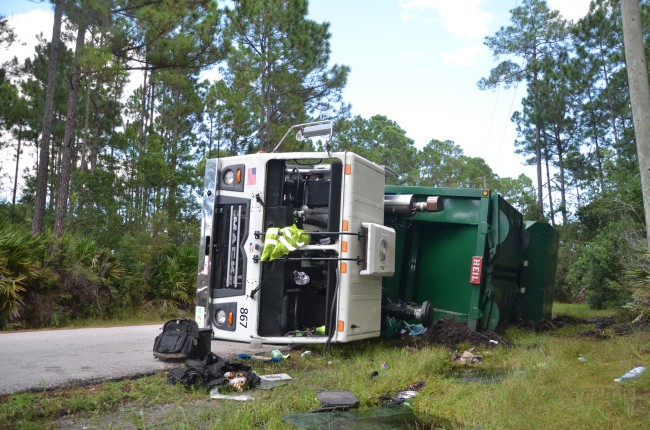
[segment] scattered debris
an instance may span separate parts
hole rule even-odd
[[[251,359],[266,362],[281,362],[282,360],[281,358],[277,357],[269,357],[257,355],[243,354],[239,354],[238,353],[237,358],[242,359]]]
[[[509,348],[510,344],[504,337],[495,332],[485,332],[481,333],[471,330],[464,322],[450,320],[440,319],[430,326],[427,332],[421,336],[408,338],[410,347],[421,348],[430,345],[444,345],[453,351],[457,349],[457,345],[468,343],[474,347],[480,346],[491,347],[501,346]]]
[[[346,390],[340,391],[318,391],[317,396],[321,404],[321,408],[309,411],[310,413],[319,412],[340,411],[344,411],[349,409],[358,407],[360,402],[350,391]]]
[[[219,388],[214,388],[210,393],[210,398],[213,399],[225,400],[246,401],[250,401],[255,399],[252,396],[244,394],[235,395],[231,395],[223,394],[219,393]]]
[[[421,324],[409,324],[405,322],[403,322],[405,328],[400,331],[402,335],[406,334],[408,332],[410,336],[415,337],[420,336],[426,333],[428,329]]]
[[[211,389],[230,384],[230,380],[238,378],[243,378],[243,382],[239,379],[232,388],[244,390],[244,387],[253,388],[260,384],[260,378],[256,373],[252,371],[251,367],[242,363],[229,362],[211,352],[205,356],[204,360],[186,360],[184,368],[171,369],[168,374],[168,383],[172,384],[181,383],[188,389],[204,386]]]
[[[262,375],[260,377],[260,384],[258,388],[263,389],[271,389],[276,387],[282,385],[286,384],[289,380],[292,380],[292,377],[285,373],[280,374]]]
[[[421,389],[425,387],[426,383],[421,381],[417,381],[410,385],[404,390],[397,392],[394,396],[388,395],[384,395],[379,397],[380,402],[381,406],[388,407],[393,407],[400,406],[404,404],[408,404],[407,401],[415,397]]]
[[[384,360],[382,363],[382,368],[384,369],[388,369],[388,366],[386,362]]]
[[[580,356],[579,358],[578,356],[578,361],[582,362],[586,362],[587,360],[587,358],[582,356]]]
[[[455,364],[480,364],[482,357],[481,355],[475,355],[470,351],[465,351],[460,355],[456,353],[452,354],[452,357]]]
[[[624,374],[620,377],[613,380],[616,382],[621,382],[628,379],[638,378],[641,374],[645,372],[645,366],[637,366]]]
[[[288,359],[290,355],[291,354],[288,354],[284,355],[280,350],[276,349],[272,351],[271,350],[271,354],[272,358],[283,360],[284,359]]]
[[[311,355],[312,352],[309,350],[307,350],[301,353],[301,357],[303,358],[309,355]]]

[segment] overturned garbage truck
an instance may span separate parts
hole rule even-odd
[[[290,133],[297,130],[296,139],[327,135],[331,139],[331,121],[294,125],[271,152],[212,159],[206,161],[195,320],[202,329],[212,328],[215,339],[283,344],[346,342],[377,337],[395,327],[397,323],[430,325],[434,318],[451,318],[463,321],[474,330],[491,330],[515,317],[539,322],[550,317],[558,235],[550,228],[541,227],[542,233],[530,235],[518,212],[491,190],[461,190],[412,187],[384,187],[389,170],[351,152],[275,152]],[[526,256],[532,246],[539,251]],[[531,288],[522,285],[528,278]]]

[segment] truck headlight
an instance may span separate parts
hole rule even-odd
[[[216,313],[216,321],[218,325],[222,325],[225,324],[226,320],[226,313],[223,309],[219,309]]]
[[[233,170],[226,170],[223,175],[223,180],[225,184],[230,185],[233,183],[235,176],[235,174]]]

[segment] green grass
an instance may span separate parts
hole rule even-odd
[[[350,390],[360,401],[360,409],[366,409],[378,405],[378,396],[396,393],[417,380],[427,384],[412,402],[414,410],[446,428],[519,429],[539,429],[650,428],[650,371],[638,378],[618,384],[612,380],[638,365],[650,366],[650,333],[645,331],[599,340],[581,336],[578,330],[559,329],[539,333],[513,328],[504,335],[516,345],[512,348],[476,349],[474,353],[483,354],[483,362],[477,366],[459,366],[452,362],[451,351],[440,347],[428,347],[415,351],[402,344],[378,340],[333,346],[333,354],[324,359],[316,346],[311,355],[301,358],[300,351],[293,351],[287,361],[278,364],[252,362],[259,374],[288,373],[294,378],[289,384],[269,390],[253,390],[254,401],[242,403],[209,399],[206,390],[187,391],[181,387],[167,385],[165,375],[161,374],[132,381],[113,382],[61,391],[10,396],[0,399],[0,422],[10,428],[64,428],[70,420],[92,428],[122,428],[126,426],[151,429],[243,428],[285,429],[293,427],[282,421],[282,415],[303,412],[319,407],[315,390]],[[488,384],[459,382],[454,376],[468,370],[503,376],[500,383]],[[561,305],[559,313],[579,318],[603,317],[613,315],[590,312],[577,305]],[[380,372],[378,377],[370,378],[372,371]],[[580,325],[583,330],[592,326]]]
[[[590,307],[586,304],[553,303],[553,316],[554,318],[561,315],[569,315],[578,318],[582,318],[586,319],[591,318],[598,318],[615,316],[619,311],[615,309],[594,310],[589,308]]]

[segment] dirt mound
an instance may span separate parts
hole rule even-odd
[[[508,347],[510,344],[507,340],[497,333],[493,332],[485,332],[479,333],[468,328],[466,324],[458,321],[440,319],[431,326],[424,335],[412,339],[412,346],[419,347],[424,347],[430,345],[443,345],[452,350],[456,350],[459,344],[469,343],[473,346],[495,347],[499,345]]]

